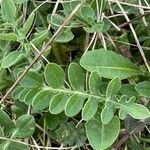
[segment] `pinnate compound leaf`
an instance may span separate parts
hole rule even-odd
[[[87,121],[94,117],[95,113],[97,112],[98,106],[98,99],[91,97],[85,104],[82,110],[82,119]]]
[[[43,82],[43,81],[39,73],[32,71],[31,71],[27,73],[21,81],[20,84],[22,87],[31,89],[34,88],[38,88],[42,86]]]
[[[79,65],[75,63],[71,63],[69,66],[68,71],[68,78],[71,85],[74,89],[80,90],[84,90],[85,77],[84,73],[82,69]]]
[[[141,82],[137,84],[135,88],[140,95],[145,96],[150,98],[150,82],[148,81],[143,81],[145,82]]]
[[[116,77],[110,81],[107,87],[106,93],[106,97],[109,98],[114,96],[118,93],[121,88],[121,80],[117,77]]]
[[[77,94],[73,95],[68,99],[68,100],[65,107],[65,114],[70,117],[72,117],[78,114],[81,110],[83,106],[84,100],[85,98]]]
[[[14,3],[13,0],[2,0],[1,4],[1,8],[3,17],[7,22],[11,23],[15,23],[16,17],[16,8]]]
[[[54,88],[59,88],[63,87],[65,79],[65,74],[62,68],[58,65],[57,64],[51,63],[52,64],[48,64],[45,69],[44,74],[45,79],[48,85],[53,87]]]
[[[51,91],[47,90],[43,90],[39,92],[34,98],[32,104],[33,108],[38,109],[36,110],[41,110],[47,108],[49,105],[51,99],[53,95],[53,93]]]
[[[53,98],[52,98],[50,102],[49,109],[52,114],[58,114],[62,112],[64,110],[65,106],[66,103],[69,97],[69,95],[67,94],[61,93],[56,94]]]
[[[89,141],[92,147],[96,150],[103,150],[109,147],[114,143],[117,138],[119,134],[120,128],[120,122],[118,118],[116,117],[114,117],[108,124],[104,124],[99,120],[101,119],[97,120],[99,119],[93,119],[89,120],[86,124],[86,133]]]
[[[136,66],[127,59],[120,55],[112,51],[101,49],[97,50],[90,51],[86,53],[81,57],[80,64],[82,67],[88,71],[93,72],[98,72],[101,77],[109,78],[112,79],[117,76],[121,79],[125,79],[129,77],[135,76],[141,74],[141,72],[137,66]]]
[[[15,51],[10,53],[5,57],[4,58],[2,62],[2,67],[5,68],[11,67],[11,66],[16,64],[18,62],[25,57],[23,53],[22,55],[22,53],[18,51]]]
[[[21,138],[25,138],[29,137],[34,133],[35,129],[35,121],[33,117],[34,116],[28,115],[24,115],[20,116],[19,118],[17,118],[15,126],[16,126],[15,130],[12,132],[15,132],[15,137]]]

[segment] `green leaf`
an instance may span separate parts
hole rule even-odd
[[[107,123],[109,124],[104,124],[99,120],[95,118],[96,119],[93,119],[89,120],[86,124],[86,131],[88,139],[92,147],[96,150],[103,150],[111,146],[117,138],[119,134],[120,128],[120,123],[118,118],[116,117],[114,117],[111,122]]]
[[[50,13],[47,17],[48,23],[52,24],[52,28],[55,30],[57,30],[58,29],[60,25],[62,25],[65,20],[65,17],[62,16],[58,14],[54,14],[50,15]]]
[[[121,79],[125,79],[129,77],[135,76],[141,74],[141,72],[137,66],[136,66],[127,59],[120,55],[112,51],[101,49],[97,50],[93,50],[88,52],[83,55],[80,61],[80,65],[85,69],[88,71],[94,72],[95,71],[99,73],[99,75],[103,77],[112,79],[117,76]]]
[[[16,17],[16,8],[14,2],[11,0],[2,0],[1,5],[2,15],[5,20],[10,23],[15,23]]]
[[[32,105],[33,107],[34,108],[38,110],[40,110],[44,109],[48,107],[51,99],[53,95],[53,93],[48,90],[43,90],[41,91],[34,97]]]
[[[115,78],[111,80],[107,87],[106,93],[106,97],[109,98],[114,96],[120,91],[121,87],[121,80],[117,77],[115,77]]]
[[[38,89],[32,89],[30,90],[29,90],[26,94],[24,98],[24,102],[28,105],[31,105],[35,96],[37,95],[37,92],[38,94],[40,90]]]
[[[63,31],[58,34],[54,40],[55,42],[62,43],[67,43],[72,40],[73,40],[74,36],[70,29],[66,29],[68,30]]]
[[[122,120],[126,119],[127,115],[128,114],[124,111],[120,109],[118,114],[120,119]]]
[[[59,88],[63,87],[65,79],[65,74],[62,68],[58,65],[57,64],[51,63],[52,64],[48,64],[45,69],[44,74],[45,79],[48,85],[53,87],[54,88]]]
[[[13,41],[17,41],[18,36],[16,35],[18,34],[12,33],[0,33],[0,40]]]
[[[31,71],[27,73],[21,81],[20,84],[22,87],[31,89],[34,88],[38,88],[42,86],[43,82],[43,81],[39,73]]]
[[[97,72],[92,72],[89,77],[89,89],[91,94],[99,95],[99,91],[102,83],[102,80],[100,76]]]
[[[58,138],[60,142],[64,144],[62,145],[76,145],[78,147],[82,147],[84,144],[86,140],[85,131],[85,129],[83,123],[81,123],[77,126],[79,127],[76,127],[76,123],[72,121],[68,121],[70,122],[63,123],[62,122],[57,130],[56,128],[55,134],[56,132],[57,140]]]
[[[121,114],[121,116],[124,116],[123,118],[121,117],[121,119],[124,119],[125,118],[126,114],[128,114],[132,116],[133,118],[138,119],[144,119],[150,117],[150,113],[148,109],[144,106],[143,105],[134,103],[134,102],[136,98],[134,97],[132,97],[128,100],[130,101],[127,101],[125,96],[122,96],[120,99],[119,103],[121,103],[116,107],[120,108],[120,110],[119,114]]]
[[[12,83],[12,81],[11,80],[7,80],[6,78],[6,80],[4,79],[0,81],[0,90],[1,92],[5,90],[10,87],[11,87]]]
[[[30,27],[31,28],[35,17],[35,13],[31,13],[23,26],[23,34],[25,35],[30,31]]]
[[[74,89],[80,90],[84,90],[85,76],[83,71],[79,65],[75,63],[71,63],[69,66],[68,71],[68,78],[71,85]]]
[[[7,150],[28,150],[29,149],[28,145],[22,144],[18,142],[21,142],[17,140],[17,141],[10,142],[9,147],[9,149]]]
[[[3,150],[10,150],[8,149],[9,147],[10,141],[2,141],[0,144],[0,149]]]
[[[96,18],[95,13],[93,9],[90,5],[85,5],[81,7],[80,11],[82,18],[86,18],[85,19],[89,17],[94,18],[95,16]]]
[[[0,137],[4,137],[4,132],[2,127],[0,127]]]
[[[22,4],[28,1],[29,0],[13,0],[14,3],[18,4]]]
[[[10,53],[5,57],[4,58],[2,61],[2,66],[3,68],[7,68],[11,66],[16,64],[17,63],[26,56],[23,55],[25,54],[20,53],[22,52],[16,51],[14,51]]]
[[[77,1],[67,1],[67,3],[62,3],[63,9],[65,16],[71,15],[70,14],[80,2],[80,0],[75,0]],[[75,15],[79,14],[78,13],[77,11]]]
[[[138,13],[138,10],[137,9],[130,6],[124,5],[123,6],[124,11],[130,15],[130,14],[133,15]],[[122,13],[121,9],[120,8],[117,4],[115,4],[112,6],[112,10],[117,13]],[[144,24],[143,23],[143,25],[144,25]]]
[[[17,100],[15,100],[14,103],[14,105],[11,105],[11,112],[17,116],[15,117],[18,117],[27,113],[28,109],[28,106],[24,103],[21,102]]]
[[[61,113],[64,109],[66,103],[69,97],[69,95],[67,94],[61,93],[56,94],[52,99],[51,99],[49,107],[49,111],[53,114],[57,114]]]
[[[111,121],[114,116],[113,104],[108,102],[107,103],[106,101],[105,106],[102,111],[101,114],[101,120],[103,124],[107,124]]]
[[[148,81],[143,81],[145,82],[141,82],[136,85],[135,88],[140,95],[145,96],[150,98],[150,82]]]
[[[35,127],[35,121],[33,117],[34,116],[28,115],[23,115],[18,118],[17,119],[15,125],[16,127],[14,131],[13,131],[15,135],[15,137],[22,138],[26,138],[32,136],[33,132],[34,133],[36,125]]]
[[[81,111],[84,101],[84,97],[81,96],[77,94],[73,95],[68,99],[68,100],[65,107],[65,114],[70,117],[72,117],[76,115]]]
[[[91,27],[83,27],[86,32],[91,33],[98,32],[102,32],[104,24],[104,22],[100,21],[102,22],[93,23],[95,24]]]
[[[12,95],[13,99],[19,99],[20,95],[20,93],[23,89],[24,88],[19,86],[12,92],[11,97]]]
[[[82,6],[80,10],[80,14],[82,18],[86,21],[88,21],[86,22],[92,25],[94,22],[94,20],[96,17],[95,13],[93,9],[90,5],[84,5],[86,6]],[[88,22],[89,20],[90,17],[92,19],[91,22]]]
[[[129,110],[128,108],[128,112],[133,118],[140,119],[144,119],[150,117],[150,113],[148,109],[144,106],[140,104],[133,104],[135,105],[131,104],[133,105],[128,106],[130,105],[127,106],[131,108]]]
[[[149,148],[147,149],[144,145],[143,147],[143,143],[138,141],[136,137],[135,136],[131,136],[130,141],[128,141],[128,145],[129,149],[142,150],[149,150]],[[137,128],[140,128],[142,127],[138,127],[138,126],[137,124]],[[135,130],[136,130],[136,129],[135,128]],[[131,131],[130,130],[130,132],[131,132]],[[138,131],[138,133],[139,133],[139,132]]]
[[[59,115],[55,115],[48,113],[45,118],[46,124],[50,130],[52,130],[57,129],[55,128],[59,125],[60,121]]]
[[[92,97],[85,103],[85,104],[82,110],[82,119],[87,121],[94,117],[95,113],[97,112],[98,106],[98,100]]]
[[[38,32],[40,33],[36,33],[36,35],[31,42],[36,46],[40,45],[42,42],[43,44],[43,42],[48,36],[49,31],[47,30],[43,30],[43,31]]]
[[[19,100],[22,102],[26,101],[25,100],[25,96],[29,91],[31,89],[24,89],[20,92],[19,96]]]
[[[1,109],[0,110],[0,125],[2,128],[3,126],[6,131],[7,131],[11,129],[14,125],[11,120],[9,116]]]
[[[103,27],[102,32],[104,32],[108,31],[111,27],[111,23],[109,19],[105,18],[103,20],[104,24]]]
[[[125,95],[129,98],[133,96],[134,96],[138,97],[139,95],[140,94],[136,91],[135,86],[136,85],[130,84],[126,84],[122,85],[122,86],[120,91],[122,95]]]
[[[144,106],[140,104],[135,104],[133,105],[134,104],[130,105],[131,110],[129,111],[128,109],[128,113],[134,118],[139,119],[144,119],[150,117],[150,113],[148,109]]]

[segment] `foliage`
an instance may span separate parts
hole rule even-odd
[[[61,2],[57,1],[23,0],[0,0],[0,83],[0,103],[1,107],[0,112],[0,149],[5,150],[18,150],[35,149],[74,149],[93,149],[97,150],[112,149],[149,149],[149,142],[147,132],[149,132],[150,118],[149,104],[150,92],[150,64],[148,59],[150,55],[149,51],[150,23],[149,13],[150,3],[148,0],[117,1],[107,0],[65,0]]]

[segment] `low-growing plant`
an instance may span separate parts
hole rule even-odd
[[[149,109],[150,87],[150,69],[148,56],[150,56],[149,49],[149,28],[150,23],[145,10],[150,9],[149,4],[146,0],[144,2],[133,0],[130,4],[128,0],[124,2],[109,0],[71,0],[58,1],[12,0],[1,0],[0,17],[0,86],[1,98],[0,102],[1,106],[0,113],[0,149],[6,150],[45,149],[93,149],[97,150],[112,149],[144,149],[149,148],[149,142],[147,134],[149,131],[149,123],[150,113]],[[128,31],[127,25],[132,29]],[[141,17],[143,21],[139,20]]]

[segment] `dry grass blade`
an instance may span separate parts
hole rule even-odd
[[[119,1],[119,2],[120,4],[134,7],[139,8],[146,9],[150,10],[150,7],[145,6],[141,5],[139,5],[128,3]],[[110,2],[117,3],[118,1],[118,0],[106,0]]]
[[[37,148],[37,145],[33,145],[17,140],[15,140],[3,137],[0,137],[0,140],[10,141],[16,143],[22,144],[28,146],[32,148]],[[43,149],[44,148],[48,150],[58,150],[61,148],[59,147],[48,147],[38,146],[39,149]],[[76,146],[71,146],[73,147],[63,147],[62,150],[69,150],[73,148],[76,148]]]

